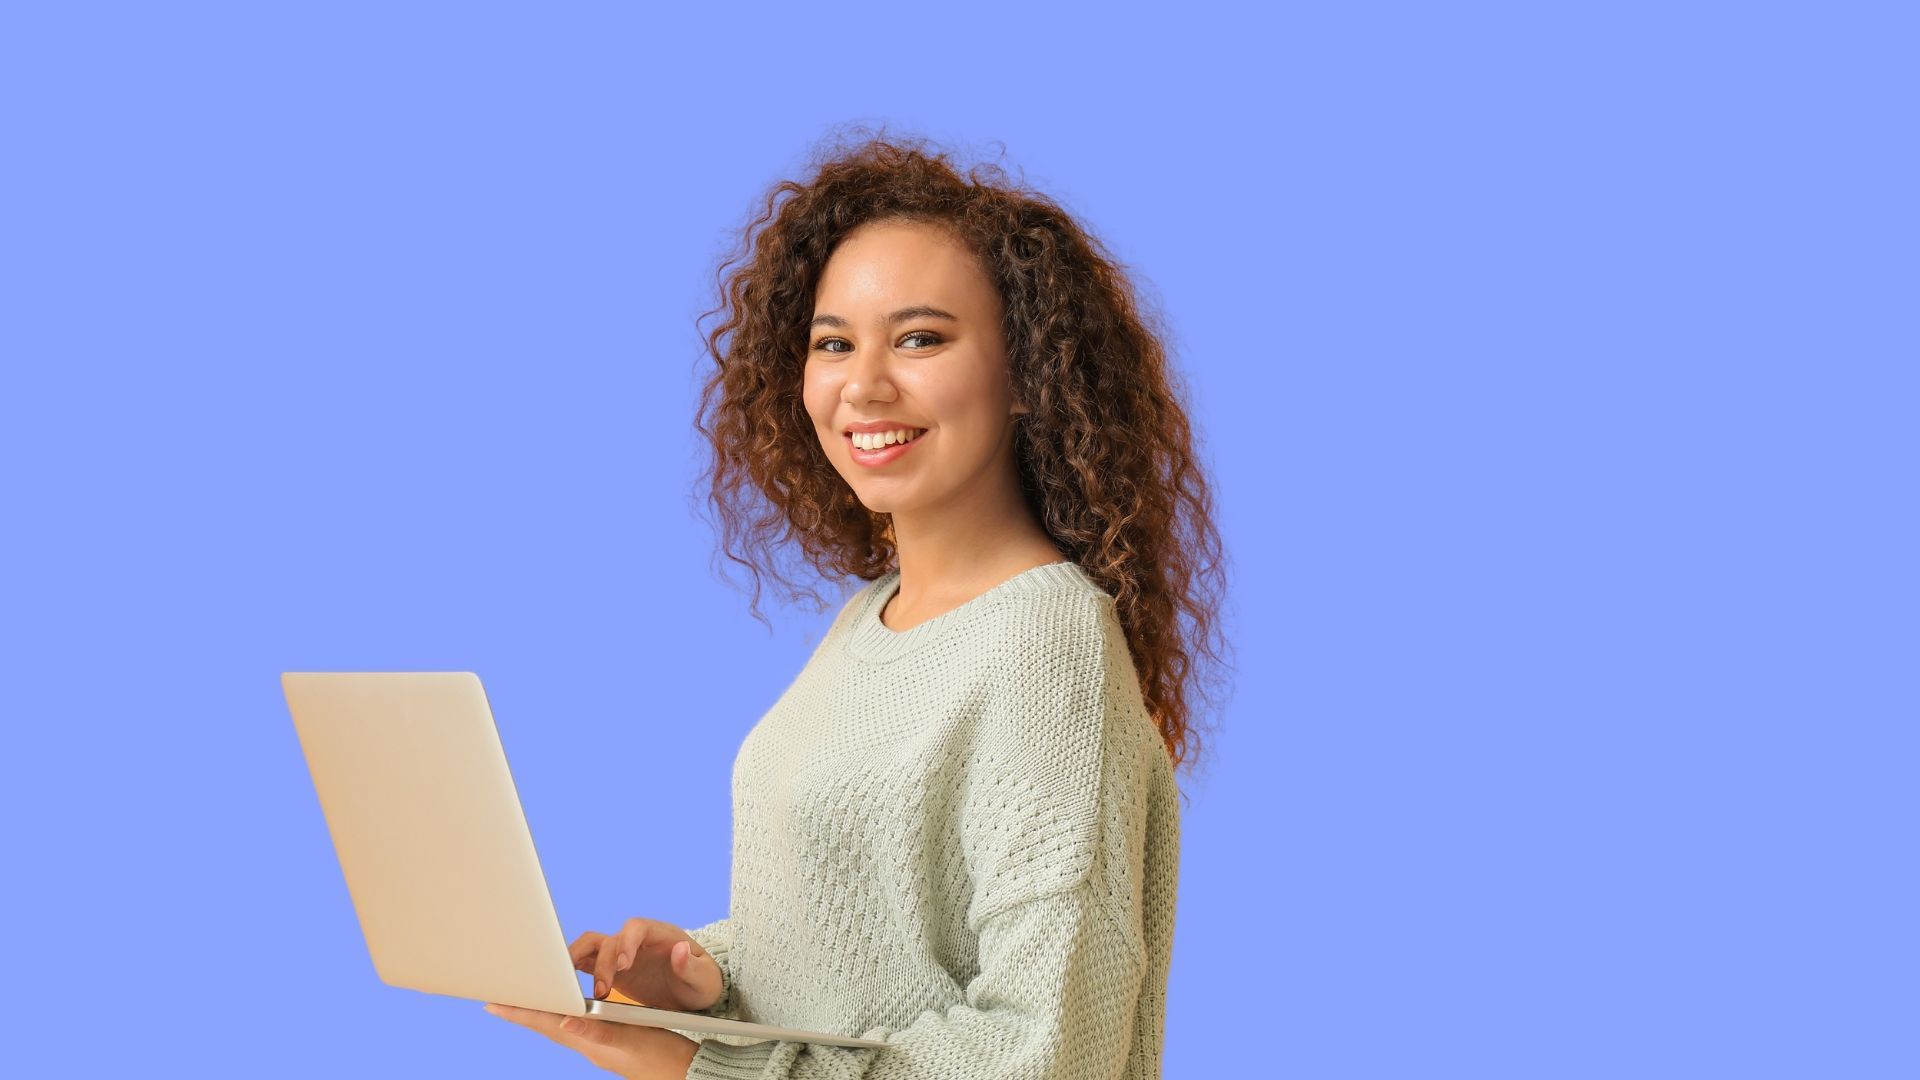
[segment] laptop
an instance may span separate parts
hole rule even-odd
[[[584,993],[544,877],[482,684],[472,672],[285,672],[282,687],[377,975],[388,985],[436,994],[691,1033],[879,1048],[885,1042],[591,998]]]

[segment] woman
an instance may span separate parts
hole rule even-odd
[[[1193,593],[1220,565],[1209,497],[1159,341],[1144,323],[1123,273],[1059,206],[982,166],[964,177],[921,147],[877,137],[827,157],[809,183],[780,183],[749,230],[751,258],[722,282],[730,317],[706,339],[717,368],[704,390],[699,428],[713,446],[711,485],[729,555],[758,573],[788,536],[823,573],[863,578],[800,674],[745,739],[735,763],[732,915],[692,931],[644,918],[573,943],[576,966],[595,975],[595,993],[736,1018],[885,1040],[885,1049],[683,1036],[671,1031],[574,1018],[582,1033],[562,1032],[554,1015],[516,1011],[514,1017],[628,1077],[1158,1077],[1177,876],[1179,812],[1173,769],[1191,755],[1190,654],[1175,618],[1186,615],[1201,646],[1215,624],[1213,606]]]

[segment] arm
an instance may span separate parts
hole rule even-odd
[[[981,973],[968,984],[965,1002],[944,1011],[926,1011],[904,1029],[862,1033],[888,1042],[885,1048],[842,1047],[785,1040],[764,1041],[742,1046],[702,1041],[686,1075],[691,1080],[728,1080],[745,1076],[799,1080],[902,1080],[940,1076],[992,1077],[998,1080],[1117,1077],[1124,1071],[1146,963],[1118,924],[1110,902],[1088,881],[1075,886],[1013,906],[989,918],[980,930]]]

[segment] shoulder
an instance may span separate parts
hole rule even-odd
[[[1056,672],[1062,663],[1076,669],[1097,663],[1113,644],[1113,631],[1118,629],[1113,600],[1072,563],[1063,563],[1061,571],[997,593],[983,614],[981,629],[992,643],[996,664],[1012,674]]]
[[[1085,733],[1140,696],[1137,670],[1113,598],[1075,568],[1077,580],[999,597],[980,628],[988,683],[996,693],[991,712],[1015,727],[1014,737],[1032,739]],[[1099,743],[1082,739],[1076,750],[1079,755],[1100,752]]]
[[[1097,724],[1103,701],[1132,675],[1125,637],[1115,611],[1115,602],[1077,564],[1067,562],[1043,566],[1040,573],[1028,573],[994,595],[975,630],[996,696],[1025,734],[1032,734],[1035,723],[1063,720]]]

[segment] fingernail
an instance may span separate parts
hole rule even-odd
[[[579,1020],[570,1018],[562,1022],[560,1026],[565,1031],[569,1033],[578,1034],[584,1027],[583,1023]]]
[[[617,970],[624,970],[629,966],[630,960],[630,956],[626,954],[622,954],[618,959]]]
[[[497,1016],[500,1015],[500,1011],[494,1003],[489,1003],[484,1006],[486,1012]]]
[[[595,986],[596,996],[602,996],[607,993],[606,984],[604,981],[596,979]]]

